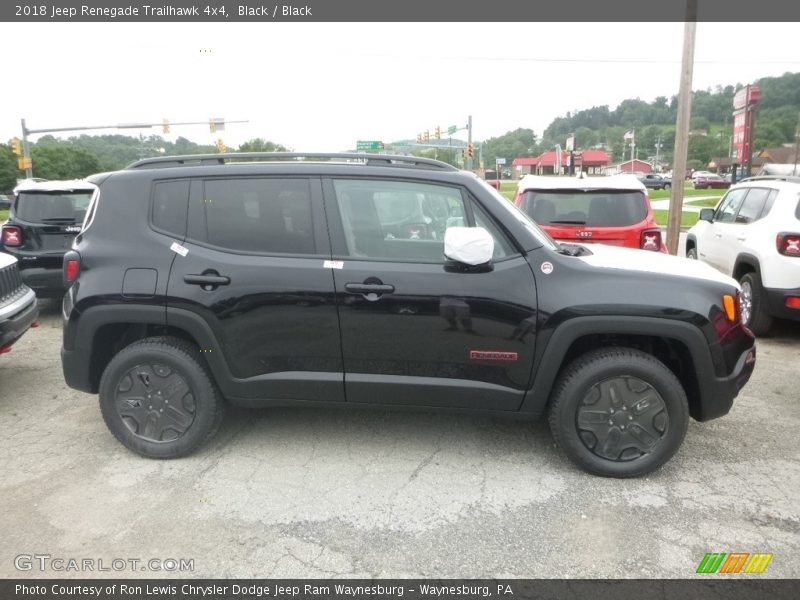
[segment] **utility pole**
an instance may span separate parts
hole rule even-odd
[[[687,0],[686,21],[684,27],[684,38],[680,85],[678,100],[678,109],[673,166],[673,184],[671,188],[671,194],[667,233],[667,246],[670,254],[677,255],[678,251],[688,148],[688,140],[691,106],[691,89],[693,72],[694,48],[696,34],[697,0]]]

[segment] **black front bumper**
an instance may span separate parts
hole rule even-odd
[[[6,307],[0,307],[0,348],[9,346],[18,340],[30,327],[38,317],[38,306],[35,294],[29,294],[22,298],[27,298],[18,310],[14,308],[12,314],[6,314]]]
[[[697,412],[691,415],[698,421],[706,421],[723,416],[729,412],[736,397],[749,380],[755,367],[756,353],[756,348],[754,344],[740,355],[732,371],[728,376],[708,378],[701,385],[702,401]]]

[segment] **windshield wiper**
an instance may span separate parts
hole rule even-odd
[[[585,225],[587,221],[583,220],[552,220],[547,223],[550,224],[566,224]]]
[[[56,217],[54,218],[43,218],[39,220],[42,222],[64,222],[75,223],[75,220],[76,221],[74,217]]]

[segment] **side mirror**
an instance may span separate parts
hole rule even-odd
[[[712,223],[714,215],[714,209],[710,208],[702,208],[699,214],[699,220],[704,220]]]
[[[444,253],[447,258],[463,264],[474,266],[486,264],[492,259],[494,250],[494,241],[491,235],[484,229],[480,227],[450,227],[445,231],[444,244]]]

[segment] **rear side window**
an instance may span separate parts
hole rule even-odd
[[[15,214],[21,220],[34,223],[46,223],[50,222],[69,223],[82,223],[90,204],[93,193],[93,190],[77,191],[40,191],[20,191],[15,207]]]
[[[795,215],[798,220],[800,220],[800,193],[798,196],[798,200],[795,212]]]
[[[189,190],[189,180],[184,180],[157,182],[154,187],[152,220],[155,227],[182,238],[186,233]]]
[[[628,226],[643,221],[648,213],[644,194],[638,191],[622,190],[558,191],[549,190],[545,191],[526,191],[520,208],[536,222],[543,225],[556,224],[600,226]]]
[[[771,190],[763,188],[750,188],[740,207],[735,220],[736,223],[748,224],[760,219],[765,205]]]
[[[273,254],[315,254],[310,188],[308,180],[302,179],[261,178],[207,179],[204,183],[204,202],[208,243],[216,246],[233,250]]]

